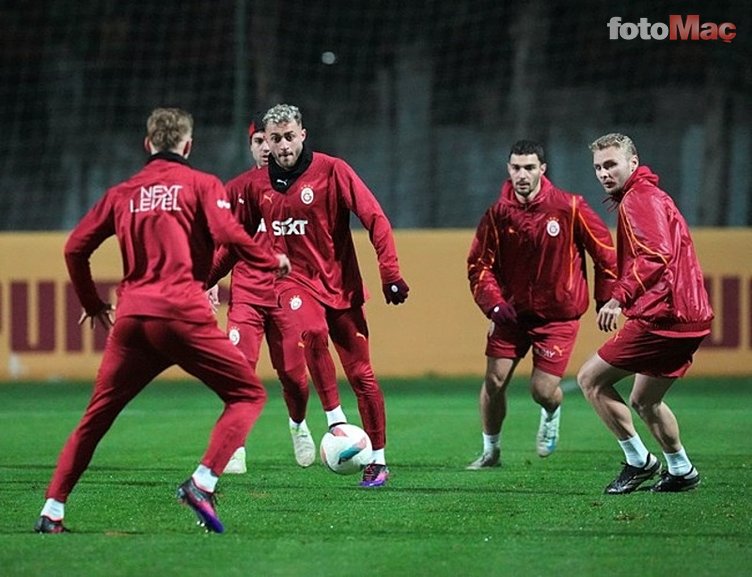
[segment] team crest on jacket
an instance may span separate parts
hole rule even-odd
[[[549,236],[554,237],[558,236],[561,232],[561,228],[558,219],[553,217],[547,221],[546,226],[546,231]]]
[[[302,298],[298,295],[294,295],[289,299],[289,303],[290,309],[294,311],[299,309],[302,305],[303,303]]]
[[[240,332],[238,326],[231,326],[228,332],[228,337],[231,343],[236,346],[240,343]]]
[[[301,189],[300,196],[301,200],[304,204],[309,205],[313,203],[314,199],[314,193],[313,189],[309,186],[305,186]]]

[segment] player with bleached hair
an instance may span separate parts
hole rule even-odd
[[[328,348],[330,338],[336,349],[349,382],[356,396],[363,427],[373,443],[373,462],[365,467],[361,483],[362,487],[380,487],[387,483],[389,472],[386,462],[386,419],[383,393],[375,377],[370,358],[368,327],[364,312],[364,304],[367,297],[356,256],[350,225],[350,214],[355,214],[366,229],[376,252],[386,302],[397,305],[406,301],[409,289],[401,275],[391,225],[374,195],[348,164],[342,160],[310,149],[305,142],[307,134],[298,107],[280,103],[266,112],[263,121],[271,153],[268,169],[247,184],[245,200],[252,209],[259,211],[265,227],[274,239],[276,250],[284,250],[293,264],[294,272],[281,283],[281,304],[298,315],[308,370],[321,400],[330,427],[347,420],[340,404],[334,363]]]
[[[686,222],[670,196],[658,187],[659,179],[647,166],[641,166],[635,145],[627,135],[612,133],[600,137],[591,144],[595,174],[611,201],[618,207],[617,244],[619,275],[611,298],[598,312],[597,325],[602,331],[614,331],[622,312],[628,320],[581,368],[578,375],[578,384],[600,418],[617,439],[626,461],[620,474],[605,487],[605,494],[629,494],[662,471],[661,461],[647,449],[634,427],[631,410],[614,385],[630,375],[635,375],[629,402],[660,446],[668,468],[651,488],[655,492],[681,492],[699,486],[700,476],[687,455],[680,438],[678,420],[663,399],[677,378],[685,375],[700,344],[709,333],[713,314],[704,285],[702,272]]]
[[[232,343],[240,349],[255,369],[259,359],[262,342],[265,337],[272,363],[282,386],[283,396],[288,412],[290,433],[296,462],[302,467],[308,467],[315,462],[316,447],[306,421],[307,406],[309,398],[308,376],[297,317],[280,304],[276,275],[253,266],[225,247],[220,247],[215,256],[215,263],[207,283],[211,285],[232,271],[227,317],[227,332]],[[235,213],[246,229],[258,242],[271,249],[272,243],[267,232],[258,230],[260,224],[259,215],[244,202],[243,192],[249,180],[267,168],[270,150],[265,136],[262,113],[255,113],[248,129],[248,142],[254,166],[226,182],[226,187]],[[240,446],[235,452],[223,472],[231,474],[244,474],[247,470],[245,447]]]
[[[213,429],[208,446],[195,473],[178,487],[178,499],[191,508],[208,531],[222,532],[224,528],[215,509],[214,491],[219,478],[236,447],[241,446],[262,411],[267,397],[264,387],[242,353],[230,343],[218,324],[205,293],[205,280],[212,263],[215,244],[229,245],[259,269],[285,274],[290,271],[287,256],[262,249],[239,225],[231,213],[227,194],[218,177],[191,168],[186,162],[192,146],[193,117],[178,108],[157,108],[148,116],[145,146],[150,155],[144,168],[127,180],[109,189],[71,232],[64,251],[70,278],[84,309],[81,321],[89,319],[92,327],[97,323],[111,330],[94,385],[93,394],[81,420],[64,445],[46,493],[46,500],[34,529],[41,533],[62,533],[66,500],[89,464],[97,446],[125,406],[164,370],[176,364],[211,388],[225,405]],[[117,319],[113,321],[111,306],[100,298],[91,275],[90,256],[106,239],[114,235],[118,238],[124,273],[118,289]]]

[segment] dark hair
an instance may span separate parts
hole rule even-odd
[[[537,155],[538,159],[541,164],[545,164],[546,161],[543,146],[538,142],[530,140],[522,139],[513,144],[510,151],[509,158],[513,155],[529,155],[533,154]]]

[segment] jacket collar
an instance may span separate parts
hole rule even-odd
[[[269,156],[268,170],[270,181],[273,188],[278,192],[284,193],[291,187],[301,174],[306,171],[312,162],[313,158],[313,152],[303,142],[303,148],[299,157],[295,165],[291,170],[287,171],[280,167],[276,162],[273,156]]]
[[[610,198],[616,202],[621,201],[626,193],[627,193],[634,189],[638,189],[647,184],[657,187],[659,182],[659,178],[648,166],[640,165],[629,177],[620,191],[609,195]]]
[[[186,166],[190,166],[186,158],[179,154],[169,151],[160,151],[150,156],[147,160],[147,164],[153,161],[158,160],[166,160],[172,162],[177,162]]]

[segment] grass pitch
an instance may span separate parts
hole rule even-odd
[[[92,385],[85,383],[0,385],[0,574],[7,576],[328,576],[556,576],[706,575],[715,577],[752,574],[752,455],[748,444],[752,390],[748,379],[685,380],[676,385],[667,399],[681,421],[683,442],[704,479],[698,490],[684,494],[652,494],[643,490],[627,496],[605,496],[602,489],[621,469],[622,452],[576,389],[567,392],[563,408],[560,446],[552,456],[540,460],[533,449],[539,413],[522,380],[513,383],[503,437],[502,468],[474,473],[463,469],[481,450],[477,399],[480,377],[384,380],[388,417],[388,458],[393,477],[386,488],[367,490],[357,487],[359,476],[339,477],[318,463],[306,470],[295,465],[281,395],[271,381],[268,406],[248,440],[249,473],[222,477],[219,512],[226,527],[225,535],[205,534],[195,525],[192,513],[174,502],[175,487],[194,470],[221,406],[212,393],[195,382],[154,382],[117,420],[66,505],[66,524],[74,533],[63,535],[39,535],[32,532],[59,449],[83,411]],[[309,424],[318,440],[324,431],[325,421],[314,393],[309,410]],[[353,397],[343,385],[343,404],[353,422],[359,422]],[[643,427],[638,429],[651,450],[659,451]]]

